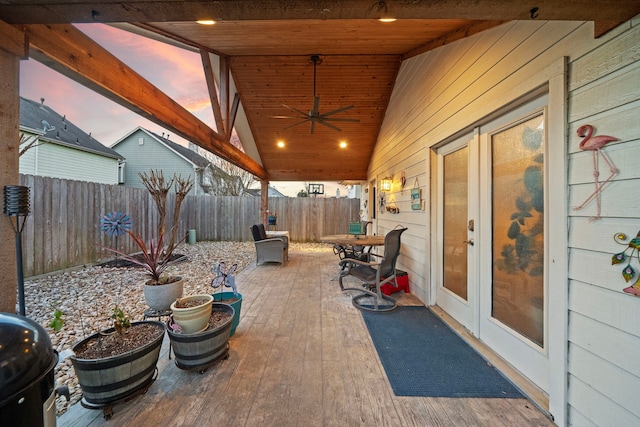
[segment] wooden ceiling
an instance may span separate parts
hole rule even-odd
[[[0,19],[11,24],[69,23],[82,22],[132,23],[132,30],[182,44],[198,50],[226,57],[252,137],[247,152],[256,152],[269,180],[343,180],[354,181],[367,179],[367,170],[399,68],[402,60],[514,19],[597,20],[596,31],[602,32],[640,13],[640,0],[617,1],[613,0],[542,0],[534,4],[519,0],[477,0],[471,3],[454,0],[440,0],[436,2],[351,0],[347,1],[280,0],[246,1],[161,0],[99,1],[58,0],[1,0]],[[286,129],[301,120],[273,118],[292,114],[283,104],[306,112],[312,109],[314,93],[312,55],[318,55],[316,94],[320,98],[319,109],[321,113],[352,105],[352,109],[336,114],[334,118],[354,118],[360,122],[330,122],[340,128],[339,132],[316,123],[313,135],[308,122]],[[216,19],[217,24],[209,26],[196,24],[195,19]],[[384,24],[376,19],[386,15],[400,19],[394,22]],[[278,141],[284,142],[284,148],[276,147]],[[338,147],[343,140],[347,148]]]

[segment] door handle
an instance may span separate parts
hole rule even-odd
[[[474,239],[468,239],[470,240],[465,240],[461,243],[466,243],[471,246],[475,245],[474,244]]]

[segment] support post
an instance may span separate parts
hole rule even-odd
[[[0,102],[0,153],[0,188],[9,185],[17,185],[19,181],[19,64],[19,57],[0,48]],[[12,224],[3,214],[0,218],[0,249],[0,278],[0,312],[15,313],[17,296],[16,287],[17,280],[16,257],[13,239],[9,238],[13,233]]]
[[[269,180],[261,180],[261,187],[260,210],[260,219],[261,223],[266,224],[268,223],[267,217],[269,208],[268,199],[268,192]]]

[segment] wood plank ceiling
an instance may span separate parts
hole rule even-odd
[[[640,0],[621,2],[610,0],[583,1],[579,0],[546,0],[538,2],[535,10],[525,1],[478,0],[470,4],[453,0],[442,0],[437,2],[371,1],[320,2],[308,0],[227,1],[209,2],[205,1],[151,0],[77,2],[68,0],[1,0],[0,5],[0,20],[13,24],[89,22],[133,23],[136,31],[174,40],[198,50],[217,54],[226,58],[259,156],[257,160],[267,172],[269,180],[297,180],[304,181],[333,180],[354,181],[367,179],[367,170],[398,71],[402,60],[489,28],[511,19],[558,19],[595,20],[603,31],[640,13]],[[340,132],[317,123],[311,135],[309,122],[286,128],[302,120],[275,117],[296,115],[282,104],[306,112],[312,109],[315,95],[319,97],[319,113],[323,113],[347,106],[354,107],[331,117],[357,119],[358,123],[332,122]],[[314,68],[310,55],[319,55],[316,87],[314,92]],[[396,22],[384,23],[376,19],[386,14],[399,18]],[[200,25],[193,21],[204,18],[215,19],[216,25]],[[279,140],[284,143],[283,149],[275,145]],[[339,148],[339,142],[346,142],[346,148]]]

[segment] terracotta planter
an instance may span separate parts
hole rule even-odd
[[[115,356],[96,359],[81,359],[74,355],[70,356],[76,374],[83,393],[83,405],[92,408],[122,400],[149,386],[155,378],[156,367],[164,335],[164,324],[156,321],[132,322],[132,329],[136,325],[145,323],[155,325],[162,330],[152,341],[143,346],[131,351]],[[77,343],[72,347],[73,351],[98,337],[98,332]],[[111,328],[102,332],[110,333],[115,330]]]
[[[173,332],[171,328],[167,328],[168,333],[175,356],[175,362],[177,367],[181,369],[192,370],[198,370],[202,372],[208,367],[221,359],[228,357],[228,343],[233,317],[234,310],[229,304],[216,303],[212,303],[212,313],[216,311],[221,311],[231,314],[231,317],[224,323],[217,327],[193,334],[186,334]]]
[[[180,276],[178,281],[161,285],[144,285],[144,294],[146,303],[152,310],[159,311],[165,311],[170,309],[171,304],[179,298],[181,298],[183,293],[183,280]]]
[[[191,334],[200,332],[206,329],[212,308],[213,297],[208,294],[188,296],[173,302],[170,307],[172,312],[174,322],[182,328],[182,334]],[[203,301],[203,303],[196,306],[183,308],[176,307],[177,303],[184,304],[188,304],[194,301]]]

